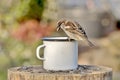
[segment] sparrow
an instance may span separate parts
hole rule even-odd
[[[61,28],[67,35],[69,40],[72,39],[79,41],[82,41],[80,40],[87,42],[89,46],[93,47],[95,45],[90,41],[89,41],[85,31],[80,25],[78,22],[69,20],[60,20],[59,22],[58,20],[57,26],[57,30],[58,32]]]

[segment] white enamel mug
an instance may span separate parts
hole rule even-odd
[[[47,38],[43,38],[43,44],[37,47],[36,52],[36,54],[37,58],[43,61],[43,68],[47,70],[52,70],[56,71],[63,70],[69,70],[76,69],[78,65],[77,63],[78,61],[78,42],[73,40],[68,41],[67,37],[45,37]],[[40,52],[41,48],[43,48],[44,46],[44,57],[42,57],[40,56]]]

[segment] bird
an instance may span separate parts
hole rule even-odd
[[[67,34],[68,38],[68,40],[72,39],[78,41],[82,41],[80,40],[87,42],[90,47],[96,46],[90,41],[89,40],[85,31],[78,22],[70,20],[68,20],[62,19],[64,20],[59,20],[57,23],[57,29],[55,30],[59,31],[61,29]]]

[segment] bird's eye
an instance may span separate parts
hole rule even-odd
[[[81,30],[82,30],[82,28],[78,28]]]

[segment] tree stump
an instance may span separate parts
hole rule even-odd
[[[10,68],[8,71],[8,80],[112,80],[112,69],[110,68],[98,66],[90,65],[78,65],[78,68],[75,70],[59,71],[54,71],[44,70],[42,66],[40,65],[36,65],[38,66],[26,66],[18,67]]]

